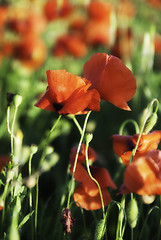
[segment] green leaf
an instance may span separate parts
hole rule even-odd
[[[18,229],[22,227],[29,219],[33,214],[34,213],[34,209],[32,212],[25,216],[21,222],[20,223],[18,227]]]

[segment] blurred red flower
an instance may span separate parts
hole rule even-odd
[[[85,56],[87,52],[87,48],[81,36],[82,35],[71,34],[67,34],[58,38],[56,45],[54,47],[53,54],[56,56],[63,56],[67,53],[69,53],[76,57],[81,57]]]
[[[76,169],[74,174],[74,178],[78,183],[74,193],[74,199],[77,205],[87,210],[96,210],[102,208],[102,207],[99,190],[95,182],[89,177],[88,173],[82,163],[85,162],[85,146],[83,143],[81,146],[81,150],[79,154]],[[111,197],[107,189],[107,187],[111,187],[116,190],[116,186],[112,180],[109,173],[108,172],[105,168],[93,166],[90,166],[90,170],[93,177],[98,181],[99,185],[100,185],[104,203],[105,207],[111,200]],[[76,147],[71,150],[70,159],[71,166],[70,169],[71,176],[73,172],[73,170],[74,162],[77,148]],[[89,160],[95,161],[96,157],[96,153],[93,149],[89,147],[88,152]]]
[[[46,25],[46,21],[45,17],[41,14],[39,14],[36,12],[27,11],[25,15],[22,17],[20,14],[20,13],[16,15],[9,18],[7,22],[7,27],[11,30],[17,33],[18,34],[23,34],[21,35],[28,34],[37,34],[37,35],[42,33],[45,29]]]
[[[133,96],[135,94],[136,88],[136,81],[133,75],[129,69],[124,65],[120,59],[111,55],[107,55],[106,53],[95,53],[90,59],[89,61],[85,63],[84,68],[84,75],[92,84],[92,88],[96,88],[98,91],[102,99],[110,102],[118,107],[126,110],[130,110],[130,109],[126,102],[130,100]]]
[[[20,61],[25,66],[30,69],[35,69],[41,66],[44,62],[46,58],[46,48],[45,44],[41,38],[37,36],[33,35],[27,35],[17,43],[15,44],[14,51],[14,57]]]
[[[69,15],[72,11],[73,7],[69,0],[63,0],[61,6],[58,5],[58,1],[56,0],[49,0],[45,3],[44,8],[44,12],[45,16],[49,22],[50,21],[51,21],[57,18],[61,17],[65,17]]]
[[[129,160],[133,149],[135,148],[138,138],[139,134],[136,134],[132,136],[117,135],[113,135],[112,137],[113,143],[113,147],[114,151],[122,160],[125,165],[127,165],[129,164]],[[161,140],[161,131],[154,131],[146,135],[143,134],[140,139],[138,147],[134,159],[143,155],[148,151],[157,149],[159,144]]]
[[[91,1],[88,7],[89,18],[84,26],[83,35],[85,42],[86,42],[91,45],[106,44],[109,42],[110,36],[110,17],[112,9],[112,7],[110,3],[97,1]]]
[[[96,89],[93,89],[89,90],[89,89],[91,85],[89,81],[85,79],[75,75],[67,72],[64,70],[49,70],[45,73],[47,73],[48,86],[45,93],[35,105],[37,107],[47,110],[57,112],[60,114],[86,114],[89,110],[98,111],[100,110],[100,96]]]
[[[0,6],[0,31],[2,29],[7,19],[8,15],[8,7],[6,6]]]
[[[142,157],[137,157],[132,163],[128,165],[125,171],[124,176],[124,184],[122,187],[121,192],[124,193],[128,193],[132,192],[136,193],[140,195],[161,195],[161,151],[159,150],[153,150],[146,153],[141,156]]]

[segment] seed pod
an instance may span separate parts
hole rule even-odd
[[[135,199],[131,199],[129,203],[128,202],[127,211],[127,216],[128,222],[131,228],[135,228],[137,223],[138,217],[139,212],[137,202]]]
[[[154,126],[156,124],[157,120],[157,118],[158,118],[156,113],[153,113],[148,120],[145,127],[143,132],[146,134],[148,134]]]

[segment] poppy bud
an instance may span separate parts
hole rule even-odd
[[[127,216],[128,222],[131,228],[135,228],[137,223],[138,217],[138,212],[139,214],[137,202],[135,199],[131,199],[129,203],[128,202],[127,211]]]
[[[35,154],[36,153],[38,149],[37,145],[33,144],[32,143],[30,150],[31,150],[31,154]]]
[[[26,181],[26,186],[29,188],[33,188],[36,184],[36,177],[34,176],[30,176]]]
[[[154,126],[156,124],[157,120],[157,118],[158,118],[156,113],[153,113],[148,120],[143,132],[146,134],[148,134]]]
[[[71,227],[74,225],[75,221],[73,217],[71,215],[70,209],[66,208],[65,208],[62,213],[62,217],[61,219],[63,227],[64,232],[68,233],[66,234],[71,233]]]
[[[46,153],[46,155],[48,155],[52,153],[53,153],[54,149],[52,146],[47,146]]]
[[[105,236],[106,226],[106,218],[102,219],[98,224],[96,229],[95,238],[96,240],[100,240],[103,239],[104,234]]]
[[[147,195],[143,195],[142,197],[141,195],[142,200],[144,203],[145,204],[149,204],[153,203],[156,197],[155,195],[149,195],[151,196]]]
[[[18,95],[15,95],[13,100],[15,107],[17,107],[21,104],[22,100],[22,96]]]
[[[86,133],[85,137],[87,145],[88,144],[91,142],[91,141],[93,137],[93,134],[91,133]]]

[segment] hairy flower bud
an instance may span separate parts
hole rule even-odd
[[[129,203],[128,202],[127,211],[127,216],[128,222],[131,228],[135,228],[137,223],[138,217],[139,212],[138,209],[137,201],[135,199],[131,199]]]

